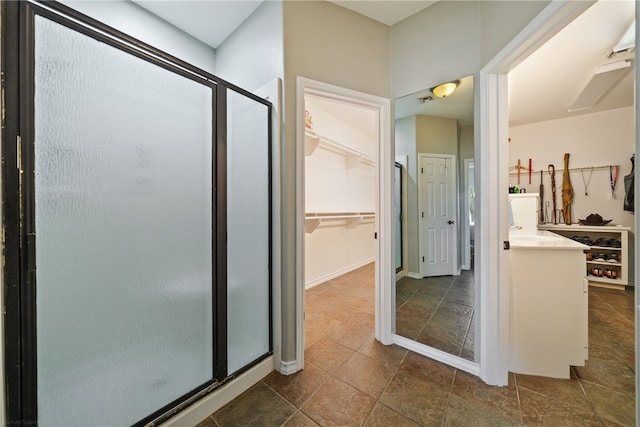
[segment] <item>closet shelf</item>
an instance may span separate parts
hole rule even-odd
[[[322,222],[337,221],[341,221],[346,220],[346,228],[353,228],[362,223],[366,219],[375,219],[375,212],[341,212],[339,213],[305,213],[305,233],[312,233]]]
[[[352,169],[356,167],[361,163],[371,166],[375,166],[375,159],[370,156],[363,153],[338,142],[330,139],[314,132],[305,131],[305,156],[309,156],[312,155],[318,146],[330,151],[343,155],[346,159],[346,169]]]

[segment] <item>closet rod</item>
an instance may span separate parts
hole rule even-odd
[[[325,214],[319,213],[305,213],[305,219],[338,219],[361,218],[375,218],[375,213],[371,212],[361,212],[357,213],[329,213]]]
[[[312,134],[306,131],[306,135],[307,135],[313,138],[317,138],[321,141],[319,142],[324,145],[334,149],[341,153],[347,153],[347,154],[359,157],[371,164],[375,164],[375,160],[370,156],[331,139],[328,138],[320,134]]]

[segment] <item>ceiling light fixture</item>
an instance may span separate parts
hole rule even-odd
[[[444,98],[452,94],[460,83],[458,79],[455,81],[449,82],[438,85],[430,89],[434,96],[441,98]]]

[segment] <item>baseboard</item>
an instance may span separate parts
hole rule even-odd
[[[402,270],[396,273],[396,281],[400,280],[401,279],[407,275],[407,274],[406,270]]]
[[[222,407],[259,382],[274,370],[274,358],[271,356],[245,372],[218,389],[186,408],[162,424],[163,427],[180,427],[188,425],[195,426]]]
[[[287,361],[289,362],[281,361],[280,365],[279,372],[284,375],[290,375],[295,373],[299,371],[298,366],[298,364],[296,360],[292,360],[294,361]]]
[[[321,284],[332,279],[340,276],[362,267],[375,261],[375,257],[368,259],[361,262],[334,272],[330,274],[314,280],[305,283],[305,289],[309,289],[313,287]]]
[[[479,364],[461,358],[418,342],[398,335],[393,334],[392,339],[393,343],[414,352],[438,361],[476,376],[480,375]]]
[[[407,275],[407,277],[415,279],[422,279],[423,277],[422,278],[421,274],[413,272],[408,272]]]

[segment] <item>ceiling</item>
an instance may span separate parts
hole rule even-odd
[[[593,107],[571,113],[567,110],[606,56],[618,42],[633,20],[635,0],[600,0],[567,27],[515,68],[510,74],[510,124],[513,126],[634,105],[633,92],[634,74],[631,67],[624,78]],[[210,1],[192,0],[131,0],[139,5],[216,49],[264,0],[214,0]],[[329,0],[333,3],[352,10],[388,25],[393,25],[433,4],[437,1]],[[456,99],[453,95],[443,101],[448,100],[450,105]],[[422,108],[430,107],[421,104]]]
[[[591,7],[509,73],[510,89],[510,125],[513,126],[573,116],[634,105],[634,82],[633,61],[625,77],[596,103],[593,107],[570,113],[569,108],[593,75],[596,70],[633,22],[635,13],[633,0],[600,0]]]
[[[213,48],[216,48],[262,4],[263,0],[212,0],[208,1],[200,0],[130,0]]]

